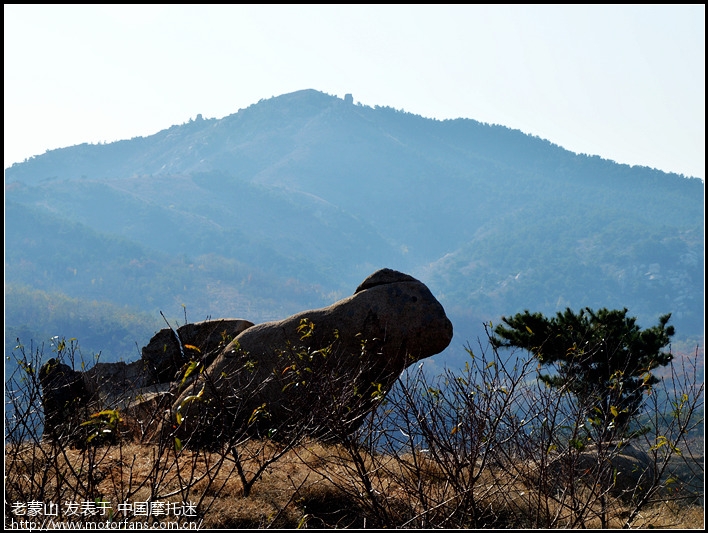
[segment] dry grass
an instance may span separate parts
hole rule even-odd
[[[47,441],[40,444],[6,448],[6,524],[13,518],[11,502],[25,502],[42,494],[46,501],[63,502],[101,499],[111,503],[114,521],[130,519],[129,513],[116,512],[118,502],[164,501],[172,503],[191,502],[197,504],[195,520],[202,528],[358,528],[381,525],[383,515],[398,527],[420,527],[421,523],[445,525],[445,517],[454,516],[464,499],[473,496],[478,509],[477,524],[492,527],[529,528],[551,517],[556,528],[574,527],[572,506],[565,500],[544,498],[519,479],[509,482],[504,472],[488,469],[481,471],[472,468],[462,476],[476,477],[473,494],[460,494],[435,461],[421,455],[379,456],[363,454],[363,465],[373,485],[369,494],[347,447],[310,442],[293,448],[267,466],[247,497],[233,459],[224,453],[168,450],[145,444],[121,444],[96,448],[62,450]],[[681,505],[677,502],[663,502],[646,507],[634,523],[633,528],[703,529],[703,507]],[[279,446],[270,442],[250,441],[239,450],[245,475],[252,477]],[[630,509],[617,500],[613,500],[606,527],[622,528]],[[598,518],[585,521],[581,527],[598,528],[602,525]],[[92,521],[90,517],[60,517],[69,521]],[[378,508],[371,502],[378,499]]]
[[[247,431],[230,435],[224,444],[212,443],[213,450],[182,449],[182,443],[165,431],[158,432],[152,444],[132,442],[115,426],[116,441],[89,442],[80,416],[60,433],[63,444],[43,437],[41,388],[35,371],[41,358],[38,352],[33,360],[24,359],[6,392],[5,447],[5,514],[6,528],[38,509],[37,520],[53,505],[57,521],[83,523],[111,521],[102,528],[130,527],[138,522],[178,522],[203,528],[491,528],[504,529],[623,528],[704,529],[703,386],[695,377],[684,382],[676,374],[662,404],[653,393],[653,433],[641,441],[644,450],[653,451],[653,467],[667,466],[635,500],[614,495],[602,468],[593,475],[580,466],[561,471],[549,468],[555,449],[566,449],[569,437],[562,428],[584,426],[584,409],[537,382],[533,359],[506,369],[501,361],[476,357],[466,375],[448,374],[433,382],[421,372],[407,376],[353,436],[340,430],[335,446],[294,434],[281,442],[254,439]],[[140,502],[152,507],[150,517],[135,512]],[[78,513],[70,514],[69,503],[81,505]],[[106,515],[89,513],[102,505]]]

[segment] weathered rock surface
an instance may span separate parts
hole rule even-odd
[[[233,338],[254,324],[250,321],[239,319],[219,319],[187,324],[177,329],[178,341],[173,330],[168,328],[159,331],[143,349],[141,359],[133,362],[98,363],[85,372],[74,371],[67,365],[52,359],[41,368],[40,375],[45,416],[45,435],[55,437],[62,436],[75,441],[86,439],[86,432],[76,432],[81,423],[87,420],[90,414],[104,410],[118,410],[136,437],[142,438],[155,434],[162,419],[158,415],[173,403],[177,386],[173,381],[180,378],[180,372],[188,361],[198,361],[202,367],[207,366]]]
[[[655,472],[654,463],[648,454],[631,443],[624,443],[620,445],[615,443],[604,444],[604,451],[595,445],[589,446],[581,453],[578,464],[582,472],[601,472],[601,476],[604,476],[610,488],[610,493],[616,496],[629,497],[646,494],[654,482]]]
[[[89,396],[80,372],[74,371],[71,367],[53,358],[42,366],[39,372],[40,383],[42,390],[42,404],[45,416],[44,423],[44,435],[54,438],[58,438],[69,435],[74,432],[78,424],[76,417]]]
[[[647,453],[631,443],[608,442],[598,446],[594,444],[588,446],[579,452],[567,453],[553,460],[549,466],[555,490],[565,490],[571,482],[606,490],[612,496],[630,499],[647,493],[654,485],[655,470],[653,461]]]
[[[186,324],[176,330],[181,342],[181,346],[178,342],[172,329],[166,328],[158,332],[142,350],[142,359],[150,375],[149,379],[151,383],[163,383],[173,381],[176,375],[184,364],[196,358],[204,358],[204,363],[207,367],[218,354],[222,348],[244,330],[254,325],[251,321],[240,319],[218,319]],[[199,353],[189,353],[189,345],[199,348]]]
[[[174,402],[173,408],[180,438],[196,444],[221,442],[244,432],[259,435],[290,435],[298,432],[320,437],[339,438],[358,428],[374,402],[387,392],[404,369],[412,363],[441,352],[452,340],[452,326],[442,306],[423,283],[408,275],[385,268],[372,274],[358,287],[353,295],[325,308],[301,312],[284,320],[256,325],[247,329],[225,348],[197,381]]]
[[[77,372],[55,360],[41,369],[47,428],[65,430],[71,417],[75,427],[91,413],[106,410],[108,420],[119,411],[135,436],[146,438],[178,424],[177,433],[187,443],[216,445],[236,435],[283,435],[304,434],[325,438],[341,438],[357,429],[374,404],[384,396],[407,365],[443,351],[452,340],[452,326],[441,305],[423,283],[406,274],[384,268],[368,277],[352,295],[326,308],[301,312],[281,321],[257,325],[242,319],[211,320],[159,331],[143,349],[141,359],[131,363],[99,363],[86,372]],[[161,412],[171,405],[174,418],[162,426]],[[197,364],[189,379],[183,379],[189,362]],[[86,440],[85,432],[76,432],[76,439]]]

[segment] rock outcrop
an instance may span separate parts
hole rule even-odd
[[[600,445],[592,444],[579,451],[569,451],[553,459],[548,466],[549,481],[555,491],[566,491],[571,483],[577,486],[584,486],[608,492],[612,496],[621,498],[626,500],[645,495],[655,485],[655,465],[649,454],[629,442],[607,442]]]
[[[186,324],[175,330],[168,328],[159,331],[143,349],[141,358],[134,362],[98,363],[86,371],[79,372],[53,358],[40,368],[40,379],[45,420],[45,436],[55,438],[63,437],[78,445],[87,438],[93,425],[84,426],[88,431],[80,431],[81,424],[90,420],[90,415],[104,411],[118,411],[124,423],[121,428],[129,433],[131,438],[148,438],[158,433],[162,420],[161,413],[170,407],[174,399],[184,367],[191,361],[197,362],[200,368],[207,366],[233,338],[254,324],[250,321],[239,319],[219,319]],[[115,438],[120,429],[116,426],[105,432]],[[98,428],[100,419],[93,418]]]
[[[601,447],[594,445],[589,446],[580,454],[577,466],[585,481],[592,480],[593,476],[606,484],[612,495],[624,498],[632,498],[645,495],[652,487],[655,482],[655,472],[654,463],[649,454],[630,443],[606,443]]]
[[[121,436],[144,439],[167,433],[177,437],[186,445],[217,445],[240,436],[292,437],[304,434],[325,439],[340,439],[357,429],[376,402],[382,399],[407,365],[443,351],[452,340],[452,326],[443,308],[423,283],[408,275],[385,268],[367,277],[351,296],[322,309],[301,312],[283,320],[256,325],[243,319],[210,320],[159,331],[143,349],[140,360],[130,363],[100,363],[85,372],[77,372],[54,359],[42,367],[41,372],[47,435],[62,435],[81,443],[92,437],[86,431],[115,438]]]
[[[89,394],[82,377],[82,373],[74,370],[68,365],[52,358],[40,368],[39,377],[42,390],[42,403],[44,414],[44,436],[58,439],[73,434],[76,430],[79,424],[77,416],[82,413],[82,407],[86,405]]]
[[[383,397],[406,367],[415,362],[438,353],[448,346],[452,338],[452,326],[442,306],[423,283],[408,275],[387,268],[373,273],[358,287],[353,295],[325,308],[301,312],[284,320],[256,325],[239,334],[218,356],[203,374],[173,403],[174,423],[178,426],[176,435],[184,442],[199,445],[219,443],[242,434],[278,436],[291,436],[297,433],[332,439],[340,438],[358,428],[375,402]]]
[[[173,329],[166,328],[158,332],[142,350],[142,358],[151,383],[162,383],[174,381],[182,366],[192,360],[199,359],[206,367],[212,362],[224,346],[245,330],[254,325],[251,321],[240,319],[219,319],[186,324],[175,330],[181,342],[178,342]]]

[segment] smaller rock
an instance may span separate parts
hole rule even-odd
[[[567,452],[553,459],[548,466],[552,487],[556,490],[565,490],[570,482],[595,487],[604,487],[612,496],[627,499],[646,494],[654,485],[655,470],[653,461],[648,454],[632,444],[625,442],[610,442],[600,445],[592,444],[579,451]]]
[[[187,324],[177,329],[179,344],[174,331],[168,328],[158,332],[142,350],[142,358],[134,362],[98,363],[85,372],[79,372],[53,358],[41,367],[39,372],[45,418],[45,435],[54,438],[63,438],[78,446],[85,445],[93,429],[99,427],[103,416],[93,416],[106,410],[105,417],[111,418],[113,410],[120,414],[121,427],[111,428],[112,438],[117,438],[118,434],[143,440],[157,434],[162,421],[161,413],[174,401],[174,394],[180,383],[174,384],[185,364],[194,361],[206,368],[230,341],[254,323],[242,319],[219,319]],[[96,424],[81,425],[92,419]]]
[[[87,405],[90,395],[82,378],[82,373],[75,371],[70,367],[53,358],[42,366],[39,372],[39,376],[42,393],[42,402],[44,413],[44,435],[53,438],[71,438],[79,426],[83,408]]]
[[[170,388],[170,384],[158,384],[135,392],[134,396],[117,406],[122,415],[123,425],[122,437],[128,440],[144,442],[154,441],[159,435],[165,418],[164,414],[169,408],[175,397]]]
[[[581,453],[578,463],[582,471],[599,472],[601,464],[604,469],[603,473],[611,486],[611,492],[614,496],[629,497],[646,494],[651,488],[654,483],[655,470],[653,461],[646,452],[629,443],[606,443],[601,448],[596,445],[589,446]]]
[[[208,366],[215,358],[221,349],[234,339],[240,333],[254,325],[251,321],[240,319],[218,319],[186,324],[176,330],[182,345],[177,342],[174,329],[166,328],[159,331],[142,350],[142,356],[148,376],[148,384],[169,382],[176,379],[176,374],[180,371],[184,364],[196,358],[203,359],[204,366]],[[193,351],[189,346],[198,347],[198,352]]]

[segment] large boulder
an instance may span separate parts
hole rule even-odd
[[[283,320],[256,325],[237,336],[219,355],[203,374],[173,403],[174,423],[178,425],[176,434],[183,442],[197,445],[218,444],[243,435],[291,437],[295,434],[305,434],[321,438],[339,439],[357,429],[374,404],[384,396],[405,368],[415,362],[438,353],[448,346],[452,338],[452,325],[442,306],[423,283],[408,275],[384,268],[369,276],[351,296],[322,309],[304,311]]]

